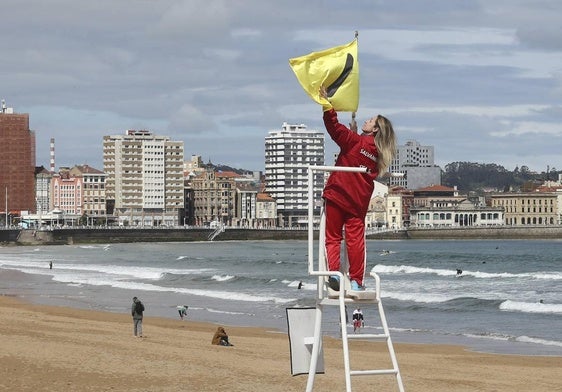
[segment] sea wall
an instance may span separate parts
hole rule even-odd
[[[161,229],[155,228],[138,229],[134,228],[109,228],[105,229],[83,228],[69,228],[67,229],[41,230],[0,230],[0,243],[18,245],[60,245],[80,243],[120,243],[143,242],[175,242],[208,241],[215,230],[204,228],[165,228]],[[227,229],[213,238],[214,241],[269,240],[308,239],[308,230],[263,230],[241,229]]]
[[[145,229],[125,228],[90,229],[82,228],[39,230],[0,230],[0,243],[4,245],[59,245],[81,243],[120,243],[143,242],[175,242],[208,241],[214,230],[206,228],[149,228]],[[552,239],[562,239],[562,226],[548,226],[532,227],[492,227],[455,228],[409,229],[374,233],[367,235],[367,239],[403,240],[408,239]],[[212,241],[276,240],[308,240],[308,230],[262,230],[229,228],[215,236]],[[317,239],[317,230],[313,237]]]
[[[3,244],[16,243],[18,239],[19,233],[20,235],[20,230],[12,229],[4,229],[0,230],[0,244]]]
[[[424,229],[418,228],[408,229],[406,233],[409,239],[562,239],[562,226],[531,226],[523,227],[499,226],[497,227],[473,227],[453,228],[438,228]]]

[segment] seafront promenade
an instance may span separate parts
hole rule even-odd
[[[48,230],[32,230],[4,229],[0,230],[0,244],[7,245],[65,245],[82,243],[120,243],[143,242],[178,242],[201,241],[285,240],[306,240],[309,232],[305,229],[260,229],[226,228],[222,231],[208,228],[191,227],[187,228],[110,228],[64,228]],[[461,240],[468,239],[562,239],[562,225],[554,226],[505,226],[483,227],[441,228],[412,228],[401,230],[391,230],[371,232],[366,233],[368,239],[412,240],[449,239]]]

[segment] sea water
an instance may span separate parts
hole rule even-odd
[[[314,307],[317,278],[308,275],[308,245],[306,241],[246,241],[226,242],[205,242],[9,247],[0,248],[0,294],[21,296],[33,302],[126,313],[130,311],[132,297],[137,296],[146,304],[146,329],[150,328],[149,316],[178,318],[176,305],[188,305],[187,319],[228,325],[259,326],[287,332],[286,309],[294,307]],[[367,271],[374,271],[381,277],[381,296],[393,340],[397,342],[462,344],[479,351],[535,355],[562,355],[562,240],[414,240],[392,241],[369,240],[368,244]],[[337,307],[329,307],[324,316],[323,327],[326,334],[337,336],[339,329]],[[365,331],[376,333],[380,326],[376,307],[362,306],[365,317]],[[368,278],[365,285],[373,287],[374,279]]]

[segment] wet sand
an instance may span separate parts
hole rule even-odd
[[[211,339],[218,325],[145,316],[143,338],[133,338],[131,315],[30,304],[9,296],[0,296],[0,390],[11,391],[263,391],[271,392],[305,391],[307,375],[291,376],[288,336],[284,333],[258,328],[224,326],[234,347],[211,346]],[[394,344],[406,391],[426,392],[483,391],[507,392],[520,391],[562,391],[562,357],[519,356],[475,353],[458,346],[402,344]],[[325,374],[316,375],[315,391],[345,391],[341,341],[326,337],[324,341]],[[385,344],[353,341],[351,347],[352,361],[380,365],[368,367],[391,367]],[[364,376],[352,378],[353,390],[397,391],[395,376]]]

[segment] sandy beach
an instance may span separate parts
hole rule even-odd
[[[0,390],[9,391],[305,391],[307,375],[291,376],[288,336],[284,333],[256,328],[224,326],[234,346],[229,348],[209,344],[217,325],[145,316],[143,339],[132,337],[131,315],[29,304],[11,296],[0,296]],[[462,346],[394,344],[406,391],[420,392],[451,391],[562,391],[562,357],[543,357],[484,354],[467,351]],[[345,391],[341,345],[338,339],[324,338],[325,374],[316,375],[315,391]],[[388,367],[389,360],[384,344],[353,341],[352,360],[370,361]],[[353,377],[353,390],[396,391],[397,387],[394,376]]]

